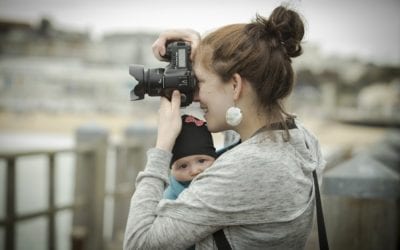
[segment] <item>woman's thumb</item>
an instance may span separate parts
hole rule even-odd
[[[171,100],[172,106],[173,109],[177,109],[179,110],[181,102],[181,96],[179,91],[178,90],[174,90],[172,96]]]

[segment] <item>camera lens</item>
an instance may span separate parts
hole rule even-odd
[[[159,96],[163,94],[163,88],[164,90],[163,81],[164,68],[152,68],[145,70],[143,65],[134,65],[129,66],[129,72],[137,81],[134,87],[130,93],[131,99],[132,101],[137,100],[144,99],[144,95],[147,94],[150,96]]]
[[[129,72],[137,81],[137,82],[132,90],[131,89],[130,96],[131,101],[136,100],[144,99],[145,91],[145,77],[144,66],[140,65],[131,65],[129,68]]]

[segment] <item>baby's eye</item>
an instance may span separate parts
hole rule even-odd
[[[198,161],[199,163],[203,163],[207,160],[205,159],[199,159]]]
[[[187,164],[182,164],[180,165],[179,166],[180,169],[185,169],[187,166]]]

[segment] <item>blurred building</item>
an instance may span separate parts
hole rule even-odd
[[[91,39],[88,32],[65,30],[56,29],[48,19],[42,19],[38,25],[7,21],[0,21],[0,110],[14,112],[29,112],[34,111],[57,112],[128,112],[136,107],[129,102],[129,92],[133,85],[134,80],[128,73],[129,64],[145,64],[148,68],[162,65],[151,56],[151,43],[157,38],[155,34],[136,33],[128,34],[110,34],[99,40]],[[140,107],[155,106],[145,101]]]
[[[0,52],[2,56],[41,56],[64,57],[82,57],[85,53],[90,42],[89,34],[86,32],[61,30],[54,27],[49,19],[43,19],[36,25],[34,25],[27,23],[16,22],[4,20],[0,20]]]
[[[153,100],[157,98],[147,98],[138,105],[130,105],[129,94],[135,80],[128,73],[129,64],[142,64],[147,68],[162,67],[167,65],[156,60],[152,54],[151,45],[158,35],[153,33],[134,32],[105,34],[101,39],[93,39],[88,31],[62,29],[54,26],[51,20],[44,18],[36,24],[0,20],[0,110],[14,112],[38,111],[53,112],[128,112],[134,109],[156,109],[157,105]],[[349,117],[363,117],[373,115],[374,105],[379,105],[375,99],[381,99],[374,91],[370,85],[381,85],[380,90],[385,85],[400,79],[399,67],[389,68],[390,75],[380,68],[354,58],[348,58],[323,54],[316,44],[305,43],[303,55],[293,60],[297,76],[297,85],[290,103],[294,112],[319,114],[325,117],[345,119]],[[395,116],[398,121],[398,104],[394,101],[387,101],[394,98],[385,98],[385,112],[379,112],[389,119]],[[399,88],[396,84],[392,84],[395,90]],[[384,92],[391,96],[393,91]]]

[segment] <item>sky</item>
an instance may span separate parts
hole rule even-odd
[[[88,31],[97,38],[106,32],[159,31],[174,28],[192,28],[203,34],[218,27],[232,23],[247,22],[253,19],[256,13],[266,16],[270,14],[275,7],[280,5],[283,1],[271,0],[155,0],[0,0],[0,19],[10,19],[18,21],[26,21],[35,24],[44,16],[53,21],[56,25],[70,29],[75,29]],[[344,56],[356,57],[381,64],[400,65],[400,0],[309,0],[291,0],[286,2],[301,13],[306,23],[306,31],[305,42],[317,44],[323,53]]]

